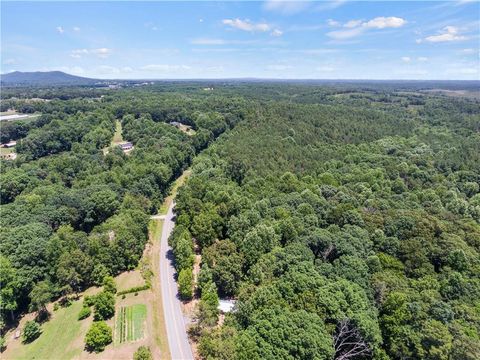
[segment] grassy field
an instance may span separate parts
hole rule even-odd
[[[116,122],[116,127],[114,135],[112,139],[111,146],[113,146],[123,142],[122,131],[122,126],[120,121],[118,119]]]
[[[144,329],[147,310],[146,305],[142,304],[136,304],[134,305],[120,308],[116,316],[116,320],[115,337],[117,344],[127,342],[141,340],[144,336]]]
[[[25,345],[21,344],[19,339],[8,347],[6,352],[0,357],[3,359],[60,359],[65,360],[77,357],[81,354],[84,346],[83,339],[86,333],[88,325],[92,320],[77,321],[77,317],[82,307],[82,300],[73,302],[69,307],[59,309],[52,313],[52,318],[47,322],[42,325],[42,333],[38,339],[31,343]],[[76,340],[81,339],[81,341]]]

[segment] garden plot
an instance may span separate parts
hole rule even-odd
[[[115,328],[115,342],[118,344],[135,341],[143,339],[145,331],[144,329],[146,320],[146,304],[136,304],[131,306],[120,307],[120,308],[116,315]]]

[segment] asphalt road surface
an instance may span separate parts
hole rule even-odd
[[[175,280],[175,270],[172,263],[173,255],[171,249],[168,245],[168,239],[174,227],[173,217],[174,217],[173,211],[174,203],[172,202],[164,219],[163,227],[161,236],[160,259],[160,273],[162,297],[168,341],[171,357],[175,360],[179,359],[184,360],[194,359],[188,339],[186,328],[186,320],[181,311],[181,303],[179,299],[177,284]]]

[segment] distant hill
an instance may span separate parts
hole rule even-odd
[[[0,75],[1,84],[5,86],[39,86],[62,85],[92,85],[99,82],[99,80],[88,78],[71,75],[60,71],[38,72],[24,72],[17,71]]]

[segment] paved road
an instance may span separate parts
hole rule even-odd
[[[172,202],[164,219],[163,227],[161,236],[160,261],[160,273],[162,297],[168,341],[172,360],[189,360],[193,358],[186,331],[186,322],[181,311],[180,302],[178,295],[178,288],[174,277],[175,270],[171,262],[172,254],[171,249],[168,245],[168,238],[174,227],[173,216],[173,209],[174,203]]]

